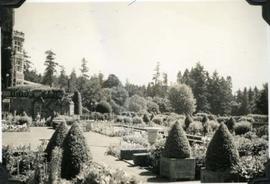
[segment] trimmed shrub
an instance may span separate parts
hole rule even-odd
[[[77,122],[72,125],[64,141],[63,148],[63,157],[61,167],[61,174],[62,178],[68,179],[68,180],[73,178],[80,172],[83,165],[88,163],[91,159],[91,157],[88,151],[89,151],[87,147],[86,141],[82,131]]]
[[[59,182],[59,180],[61,176],[61,170],[62,154],[63,150],[59,147],[55,147],[52,152],[52,155],[49,167],[49,183],[52,184],[58,184]]]
[[[208,119],[207,115],[204,115],[202,119],[202,123],[205,124],[208,120]]]
[[[133,124],[142,124],[143,122],[142,118],[141,118],[137,116],[133,117],[132,120]]]
[[[189,115],[187,115],[185,119],[184,125],[185,123],[185,128],[183,129],[187,130],[188,129],[190,124],[193,123],[193,120],[191,116]]]
[[[75,91],[73,97],[73,99],[72,99],[74,103],[74,114],[81,115],[82,113],[83,108],[82,107],[82,102],[81,95],[79,91]]]
[[[235,128],[235,124],[236,124],[235,120],[232,116],[230,119],[225,122],[226,125],[230,132],[233,133]]]
[[[48,163],[49,162],[50,162],[52,154],[52,152],[55,147],[59,147],[61,148],[63,147],[63,143],[68,131],[68,128],[65,122],[62,122],[55,131],[51,138],[50,139],[50,140],[45,150],[46,155]]]
[[[238,164],[239,160],[239,155],[236,147],[234,143],[233,137],[224,123],[221,123],[221,124],[219,128],[215,133],[213,137],[208,146],[206,154],[206,170],[215,171],[224,171],[230,169],[231,169],[236,165]]]
[[[180,158],[178,159],[185,158],[189,158],[191,155],[191,149],[185,132],[179,122],[177,121],[173,126],[169,133],[168,137],[167,137],[163,153],[163,156],[169,158]]]
[[[105,101],[101,101],[96,107],[96,111],[102,113],[111,113],[112,111],[112,109],[109,103]]]
[[[163,121],[163,118],[159,116],[155,116],[152,120],[155,124],[162,125]]]
[[[149,123],[150,121],[150,116],[149,118],[148,114],[144,114],[143,116],[143,120],[145,123]]]
[[[252,126],[250,122],[246,121],[244,121],[236,123],[235,128],[235,134],[237,135],[241,135],[246,133],[252,130]]]

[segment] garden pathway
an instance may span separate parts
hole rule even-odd
[[[136,177],[140,180],[145,182],[152,183],[168,183],[168,180],[164,179],[156,178],[152,173],[145,169],[133,166],[132,163],[119,160],[117,158],[105,154],[108,146],[112,144],[119,144],[121,139],[118,137],[110,137],[102,135],[97,133],[91,132],[85,132],[84,134],[87,140],[87,143],[91,151],[94,161],[100,164],[102,164],[114,169],[122,169],[127,172],[127,173]],[[32,127],[30,132],[4,132],[2,141],[3,145],[11,145],[15,146],[22,145],[29,145],[29,143],[34,150],[41,144],[41,139],[49,139],[54,131],[54,130],[49,128],[43,127]],[[175,182],[173,183],[189,184],[193,183],[197,184],[201,183],[198,181],[189,181],[185,182]]]

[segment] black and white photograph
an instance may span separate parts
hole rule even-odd
[[[116,1],[80,0],[0,0],[1,54],[1,81],[0,184],[113,184],[174,183],[185,184],[218,183],[270,184],[268,84],[270,77],[270,0],[176,0],[172,1],[150,0],[120,0]]]

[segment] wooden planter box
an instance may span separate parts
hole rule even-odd
[[[207,170],[204,168],[202,168],[201,171],[201,183],[216,183],[233,182],[229,180],[231,180],[231,175],[229,171],[211,171]]]
[[[133,158],[133,154],[136,153],[147,153],[147,149],[121,149],[120,152],[120,159],[123,160],[132,160]]]
[[[194,180],[195,178],[195,168],[196,162],[195,164],[195,159],[189,158],[185,159],[181,159],[171,158],[161,157],[160,160],[160,175],[166,177],[167,177],[172,181],[174,181],[178,179],[185,180],[185,179],[190,180]]]
[[[133,155],[133,159],[134,165],[140,166],[142,167],[146,167],[150,165],[150,154],[148,153],[134,153]]]

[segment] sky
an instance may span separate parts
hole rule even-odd
[[[64,66],[68,74],[75,69],[78,75],[82,57],[88,60],[89,74],[96,74],[101,72],[106,76],[111,73],[116,74],[124,84],[127,80],[132,83],[139,84],[146,84],[151,81],[155,66],[159,61],[161,72],[167,73],[170,82],[175,82],[178,71],[189,69],[199,62],[211,73],[216,70],[223,76],[231,76],[233,83],[233,92],[246,86],[257,86],[261,88],[263,83],[269,81],[270,52],[270,28],[261,16],[261,8],[257,6],[250,6],[245,0],[209,1],[176,1],[168,2],[162,1],[152,2],[138,0],[130,5],[131,1],[119,2],[95,2],[73,3],[32,3],[27,2],[15,11],[15,23],[14,28],[25,33],[25,40],[24,47],[30,56],[35,68],[42,74],[44,70],[45,51],[51,49],[56,53],[56,62]]]

